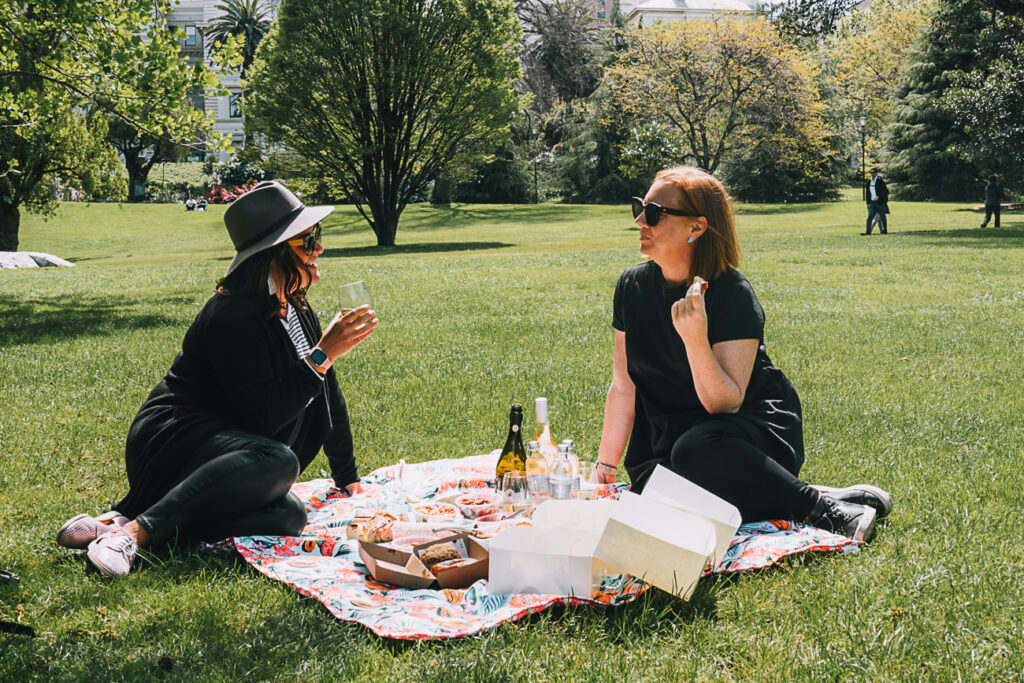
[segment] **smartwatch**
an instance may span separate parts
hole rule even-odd
[[[308,356],[309,360],[312,364],[319,372],[324,373],[330,368],[332,364],[328,355],[324,350],[319,347],[314,347]]]

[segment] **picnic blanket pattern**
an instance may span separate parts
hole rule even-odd
[[[632,602],[649,586],[629,575],[606,576],[599,593],[592,599],[573,596],[533,594],[503,595],[490,594],[486,580],[479,580],[466,590],[414,590],[376,582],[362,564],[356,541],[347,539],[345,529],[358,512],[380,508],[394,514],[409,510],[408,493],[427,500],[451,489],[492,485],[496,459],[492,454],[409,465],[383,467],[362,478],[364,493],[349,497],[325,479],[297,483],[291,490],[305,502],[309,519],[301,537],[256,536],[234,538],[234,545],[248,563],[267,576],[286,583],[301,594],[321,601],[336,618],[361,624],[382,637],[411,640],[452,638],[474,634],[543,610],[555,604],[612,606]],[[856,551],[857,542],[822,530],[790,522],[774,520],[741,525],[720,565],[704,574],[736,572],[766,567],[789,555],[811,551]],[[628,483],[598,487],[598,495],[616,499]]]

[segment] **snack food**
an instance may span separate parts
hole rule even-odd
[[[362,541],[377,543],[390,541],[393,539],[392,530],[392,526],[397,520],[396,516],[386,513],[382,513],[376,515],[368,521],[362,526],[362,530],[358,537]]]
[[[694,276],[693,280],[693,284],[700,284],[700,291],[702,295],[705,293],[708,288],[709,284],[708,282],[699,276]]]
[[[446,560],[461,559],[461,555],[456,547],[451,543],[438,543],[425,548],[419,555],[419,559],[427,569],[432,571],[435,565]]]
[[[412,506],[413,511],[428,521],[450,521],[460,519],[461,515],[457,507],[448,503],[434,502],[424,502]]]
[[[431,572],[436,576],[446,571],[477,562],[472,558],[462,558],[460,557],[438,562],[431,567]]]
[[[464,494],[455,499],[455,502],[464,516],[470,519],[474,519],[497,512],[500,505],[500,498],[492,492],[486,491],[478,491]]]

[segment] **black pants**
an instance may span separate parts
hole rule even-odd
[[[804,519],[818,499],[818,492],[797,478],[796,466],[778,461],[770,455],[775,449],[767,435],[738,427],[735,422],[712,417],[691,428],[680,436],[673,445],[669,466],[673,471],[737,507],[744,522],[772,519]]]
[[[887,234],[887,219],[885,211],[882,205],[872,202],[868,204],[868,215],[865,232],[869,235],[872,231],[874,219],[878,218],[880,234]]]
[[[176,535],[188,541],[213,541],[234,536],[259,535],[298,535],[307,522],[304,504],[289,490],[299,474],[300,464],[292,450],[278,441],[239,430],[226,430],[207,440],[192,454],[178,481],[164,497],[137,517],[136,521],[149,533],[151,545],[159,545]]]
[[[987,204],[985,208],[986,216],[984,221],[981,227],[985,227],[994,214],[995,219],[994,224],[996,228],[1000,227],[1000,205],[989,206]]]

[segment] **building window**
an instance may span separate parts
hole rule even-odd
[[[229,100],[229,118],[236,119],[242,118],[241,103],[241,93],[235,93],[230,95]]]
[[[196,46],[198,43],[198,37],[197,30],[196,26],[184,26],[185,34],[185,39],[184,46]]]

